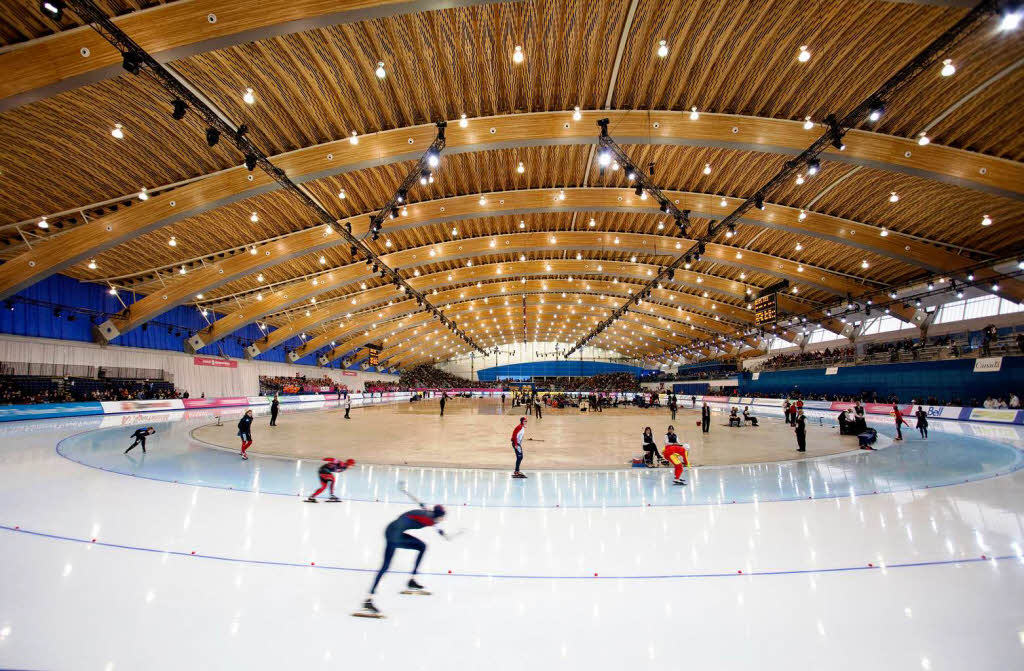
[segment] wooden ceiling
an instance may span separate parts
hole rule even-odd
[[[319,147],[345,147],[353,130],[366,146],[390,131],[424,137],[420,125],[448,119],[454,136],[460,114],[470,118],[473,132],[542,112],[558,113],[570,126],[572,109],[607,110],[612,133],[637,165],[655,164],[655,182],[673,192],[725,197],[729,207],[693,209],[697,232],[753,192],[821,131],[818,125],[784,149],[806,116],[819,123],[828,113],[845,113],[967,12],[943,3],[704,0],[533,0],[389,14],[295,31],[266,29],[266,35],[214,50],[192,47],[169,65],[236,124],[245,122],[258,146],[274,156]],[[842,277],[869,292],[1015,254],[1024,248],[1024,185],[1005,175],[1021,175],[1024,41],[1019,33],[998,32],[995,18],[946,53],[958,70],[949,78],[928,70],[897,93],[880,121],[861,125],[875,149],[858,153],[850,133],[851,155],[826,154],[819,175],[776,189],[765,217],[745,218],[725,244],[729,257],[706,258],[692,268],[711,283],[729,281],[760,288],[777,280],[782,265]],[[169,98],[148,76],[97,70],[91,82],[7,108],[0,116],[0,259],[14,261],[60,247],[77,229],[116,215],[118,222],[148,216],[135,196],[143,186],[167,200],[221,171],[237,169],[242,157],[224,141],[211,150],[195,113],[171,120]],[[655,254],[598,247],[577,250],[583,262],[656,268],[672,258],[671,227],[647,204],[629,204],[631,192],[622,170],[599,173],[587,138],[567,140],[524,121],[527,132],[503,145],[502,132],[479,136],[446,152],[434,183],[411,192],[410,201],[432,211],[389,226],[374,248],[382,255],[427,248],[434,243],[541,232],[641,233],[665,239],[665,248]],[[241,198],[220,199],[170,223],[150,225],[104,249],[83,247],[61,271],[80,279],[114,284],[142,295],[200,275],[201,268],[247,254],[251,245],[283,244],[317,224],[311,214],[284,191],[241,192]],[[420,142],[331,169],[290,170],[331,213],[361,224],[388,199],[423,149]],[[203,304],[225,312],[255,304],[256,297],[352,264],[346,244],[308,251],[203,285]],[[0,0],[0,58],[35,47],[39,39],[57,31],[29,0]],[[693,106],[722,129],[777,119],[779,131],[667,139],[658,118],[686,120]],[[100,6],[136,30],[144,46],[173,7],[136,11],[164,3],[110,0]],[[555,245],[548,249],[490,250],[471,259],[482,266],[576,260],[577,249]],[[448,255],[434,259],[422,256],[401,269],[410,279],[465,269],[465,257]],[[505,193],[545,194],[552,188],[573,192],[572,208],[549,202],[503,208],[494,203]],[[320,305],[349,300],[380,286],[379,278],[364,278],[318,294]],[[805,281],[795,307],[825,306],[839,292]],[[73,46],[88,32],[69,11],[51,42]],[[438,210],[449,198],[483,196],[489,205],[457,216]],[[293,305],[251,317],[276,328],[306,309]],[[800,209],[828,220],[813,235],[789,222]],[[319,2],[293,3],[282,16],[328,12]],[[744,294],[709,291],[722,304],[745,310]],[[944,148],[962,150],[918,168],[915,157]],[[196,0],[194,12],[224,11],[221,0]],[[596,281],[627,280],[627,271],[590,275]],[[637,124],[630,110],[651,110],[648,123]],[[925,129],[933,145],[921,149],[913,140]],[[768,259],[763,267],[742,260],[743,253]],[[802,44],[813,54],[806,64],[795,58]],[[706,287],[677,287],[700,299]],[[891,244],[897,239],[915,247],[905,254]],[[52,227],[42,231],[34,223],[46,214]],[[516,45],[523,46],[524,63],[511,59]],[[385,80],[373,74],[379,60],[386,64]],[[124,140],[110,136],[115,123],[123,125]],[[190,43],[188,32],[172,36],[180,46]],[[257,100],[250,106],[241,99],[249,87]],[[669,55],[658,57],[658,40],[665,40]],[[626,199],[599,205],[612,192]],[[984,214],[997,223],[982,228]]]

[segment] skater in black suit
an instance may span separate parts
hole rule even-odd
[[[802,410],[801,410],[794,424],[795,426],[795,433],[798,445],[797,451],[802,452],[806,452],[806,427],[805,416]]]
[[[701,424],[703,433],[707,433],[709,432],[711,417],[711,410],[706,401],[702,406]]]
[[[928,439],[928,423],[927,414],[920,405],[915,414],[917,420],[916,427],[920,432],[922,439]]]
[[[244,460],[247,460],[246,450],[252,445],[251,427],[253,420],[253,414],[251,410],[247,410],[238,423],[238,435],[241,440],[241,455]]]
[[[440,416],[443,417],[446,403],[448,397],[446,392],[443,392],[442,396],[440,400]]]
[[[144,454],[146,451],[146,437],[155,433],[155,429],[152,427],[148,427],[136,430],[131,437],[134,438],[134,442],[125,450],[124,454],[126,454],[138,445],[140,445]]]
[[[276,422],[279,412],[279,407],[280,405],[278,395],[276,392],[272,401],[270,411],[271,413],[270,426],[276,426]]]

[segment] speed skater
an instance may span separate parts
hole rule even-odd
[[[372,602],[372,598],[384,573],[388,570],[396,549],[408,549],[418,551],[411,575],[416,576],[427,545],[418,538],[407,533],[409,531],[434,526],[443,519],[446,513],[445,507],[439,504],[428,510],[421,502],[420,508],[405,512],[386,527],[385,534],[386,545],[382,565],[375,577],[369,595],[363,604],[363,611],[377,616],[379,611]],[[425,593],[422,586],[413,577],[408,580],[407,586],[410,593]],[[437,532],[444,537],[444,531],[438,527]]]
[[[687,451],[689,446],[685,444],[674,444],[667,444],[663,450],[664,457],[670,461],[674,467],[674,479],[673,484],[678,485],[685,485],[686,483],[682,478],[683,468],[688,465]]]
[[[305,500],[308,502],[317,503],[316,497],[320,494],[329,486],[330,490],[329,501],[336,501],[340,500],[334,494],[335,477],[334,473],[343,471],[356,464],[353,459],[342,460],[330,457],[322,459],[325,463],[319,467],[318,472],[320,483],[320,487]]]
[[[152,427],[147,427],[142,429],[138,429],[133,433],[131,437],[134,438],[134,442],[125,450],[124,454],[126,454],[138,445],[140,445],[144,454],[146,451],[146,437],[155,433],[155,429]]]

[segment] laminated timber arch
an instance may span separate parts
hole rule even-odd
[[[658,212],[625,188],[577,188],[573,189],[536,189],[490,193],[485,205],[480,205],[478,194],[422,202],[409,205],[409,216],[396,220],[385,232],[485,216],[552,211],[632,211],[652,214]],[[134,304],[129,311],[104,325],[104,335],[108,340],[199,294],[242,276],[297,257],[343,243],[340,236],[333,235],[324,227],[315,227],[258,246],[256,254],[239,254],[204,266]],[[953,253],[896,233],[881,237],[875,227],[829,216],[810,213],[801,221],[799,209],[767,204],[764,211],[754,210],[739,223],[777,228],[849,244],[903,261],[911,260],[932,270],[953,272],[974,263]],[[723,207],[719,196],[666,191],[683,209],[690,209],[696,216],[721,217],[730,211],[729,206]],[[660,242],[653,241],[641,254],[657,249],[670,254],[684,248],[681,240],[660,236]],[[1015,281],[1004,282],[1003,295],[1019,300],[1024,299],[1024,283]],[[358,234],[366,234],[368,219],[364,214],[343,220]],[[708,250],[717,250],[716,261],[736,266],[755,267],[726,259],[729,246],[711,245]],[[397,258],[397,253],[385,257],[389,265],[410,269],[411,260]],[[862,287],[850,284],[838,289],[838,293],[861,293]],[[976,271],[980,280],[992,275],[991,271]],[[564,200],[554,200],[559,193],[564,193]],[[0,267],[1,276],[9,264]],[[744,251],[744,256],[758,254]],[[486,254],[495,250],[478,250]]]
[[[0,265],[0,299],[134,237],[209,210],[276,189],[277,184],[261,172],[249,173],[241,165],[158,195],[128,208],[71,229],[51,239],[44,240]],[[825,158],[952,183],[1020,200],[1024,198],[1024,164],[933,144],[922,147],[908,139],[854,130],[846,134],[846,151],[828,150]],[[702,114],[698,121],[690,121],[683,113],[671,111],[635,112],[615,113],[617,139],[623,143],[715,146],[788,155],[799,153],[817,134],[817,129],[803,130],[801,122],[720,114]],[[468,119],[465,129],[454,123],[449,127],[446,154],[485,151],[497,148],[596,143],[596,120],[610,114],[606,111],[586,111],[577,123],[570,112],[547,112]],[[272,157],[274,162],[298,183],[364,168],[413,159],[432,141],[436,129],[430,124],[365,135],[357,146],[343,139]],[[931,253],[914,256],[919,262],[931,257]]]
[[[395,252],[382,258],[389,266],[405,271],[426,263],[466,259],[471,260],[482,255],[568,248],[579,250],[611,250],[649,254],[659,245],[666,246],[674,252],[677,238],[643,234],[576,231],[572,232],[514,234],[458,240]],[[866,287],[843,276],[813,268],[799,272],[801,264],[754,252],[744,252],[741,260],[735,259],[735,248],[713,244],[707,246],[705,258],[725,264],[768,273],[805,285],[812,285],[838,296],[863,294]],[[351,276],[344,278],[353,282],[368,276],[366,264],[355,263],[337,271],[340,279],[342,270]],[[915,324],[915,311],[894,305],[893,315]],[[389,287],[366,290],[372,300],[381,300],[389,292],[394,296],[397,292]],[[246,317],[228,315],[228,328],[237,328]],[[244,254],[227,261],[260,259],[262,249],[255,255]],[[169,288],[166,293],[152,294],[140,303],[157,299],[172,295]],[[191,295],[195,287],[187,285],[183,290],[179,288],[175,295]],[[873,294],[876,302],[888,300],[882,293]],[[514,273],[517,263],[511,262],[508,273]],[[312,229],[316,235],[325,236],[321,230]],[[358,306],[362,303],[356,295],[352,295]],[[310,324],[298,329],[303,330],[315,324]],[[429,256],[429,251],[435,251],[435,257]],[[352,310],[347,305],[341,310]],[[286,293],[282,300],[289,300]]]
[[[296,351],[297,359],[313,352],[354,329],[392,319],[402,319],[422,310],[414,300],[408,299],[389,286],[383,286],[371,304],[371,309],[356,314],[350,301],[338,301],[315,311],[310,308],[308,317],[303,316],[269,333],[262,339],[255,342],[251,354],[256,355],[331,320],[344,319],[338,326]],[[432,294],[431,299],[438,306],[453,305],[480,300],[499,300],[523,294],[563,293],[584,296],[606,295],[605,308],[616,309],[631,293],[641,289],[642,284],[631,285],[604,281],[550,279],[546,280],[511,280],[464,286]],[[736,323],[745,326],[751,325],[749,312],[702,298],[695,298],[667,290],[655,290],[651,298],[667,303],[677,302],[675,309],[653,303],[644,304],[653,307],[645,312],[658,316],[690,322],[714,333],[727,334],[734,332]],[[692,310],[693,304],[708,312],[733,321],[733,326]],[[392,305],[380,305],[389,297],[393,299]],[[452,316],[447,309],[441,309],[446,316]]]
[[[187,0],[157,6],[114,18],[114,22],[161,62],[167,62],[256,40],[260,40],[333,25],[459,6],[486,4],[495,0],[264,0]],[[0,111],[45,98],[76,87],[114,77],[121,73],[120,56],[92,31],[80,26],[20,44],[0,55],[0,70],[13,75],[6,81],[0,82]],[[971,6],[971,0],[914,0],[923,4]],[[216,23],[205,19],[210,13],[217,17]],[[87,48],[91,56],[83,58],[80,51]]]

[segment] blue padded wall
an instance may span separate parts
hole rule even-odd
[[[644,369],[634,366],[605,362],[570,360],[556,360],[504,365],[478,370],[478,379],[482,381],[493,381],[501,377],[525,378],[536,377],[584,377],[602,373],[625,372],[635,375],[643,373]]]
[[[0,304],[0,332],[23,336],[92,342],[92,323],[88,314],[74,313],[70,308],[82,308],[96,315],[96,323],[122,310],[121,303],[101,285],[81,282],[62,275],[54,275],[16,294],[13,300]],[[114,345],[182,352],[184,338],[206,325],[206,321],[194,307],[178,306],[162,314],[144,327],[137,327],[112,341]],[[264,336],[254,323],[237,330],[226,338],[203,349],[202,354],[243,358],[245,345]],[[286,362],[285,348],[298,348],[302,343],[297,337],[261,355],[258,360]],[[316,365],[316,355],[312,353],[296,363]],[[129,305],[134,299],[131,293],[122,292],[121,297]],[[54,309],[60,309],[61,317],[54,316]],[[211,321],[221,316],[210,314]],[[340,367],[340,360],[332,365]]]
[[[839,367],[837,375],[825,375],[825,368],[790,370],[761,373],[758,380],[753,380],[750,373],[744,373],[740,379],[740,396],[752,393],[773,394],[789,393],[796,388],[802,393],[853,395],[872,390],[881,398],[895,393],[903,402],[912,398],[925,399],[931,396],[947,401],[957,396],[965,405],[973,398],[980,404],[989,395],[1006,395],[1024,390],[1024,357],[1003,357],[1001,371],[994,373],[973,373],[975,359],[968,359],[866,366]]]

